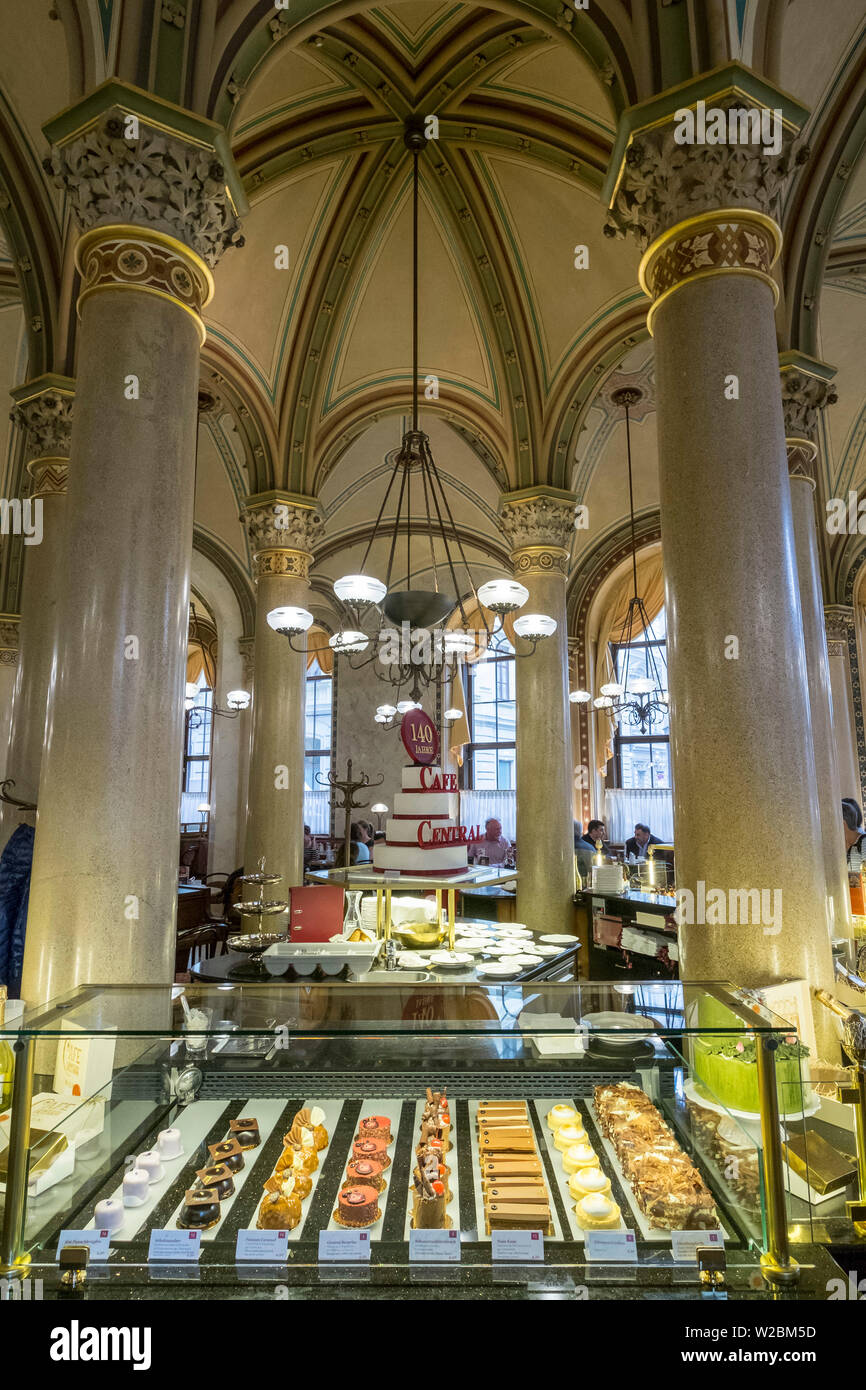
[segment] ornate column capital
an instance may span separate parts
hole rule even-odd
[[[604,231],[611,236],[633,235],[644,253],[639,273],[641,287],[655,302],[648,315],[649,327],[661,298],[693,279],[735,272],[760,277],[778,298],[778,290],[769,273],[781,247],[778,202],[797,158],[792,145],[809,112],[739,63],[731,63],[624,111],[604,191],[610,213]]]
[[[324,519],[317,499],[291,493],[272,491],[248,498],[241,516],[246,526],[253,555],[253,574],[255,580],[272,575],[288,575],[308,579],[310,562],[324,526]]]
[[[78,307],[94,292],[120,288],[142,290],[168,299],[198,317],[214,291],[211,270],[227,247],[243,244],[239,220],[247,205],[225,133],[218,125],[113,78],[43,127],[53,151],[44,168],[65,191],[83,236],[76,250],[76,261],[84,283]]]
[[[573,493],[545,486],[539,486],[501,495],[499,507],[499,524],[510,546],[515,575],[559,571],[566,577],[575,520],[576,497]]]
[[[28,433],[27,471],[33,479],[32,497],[40,497],[65,494],[66,488],[75,384],[73,379],[51,373],[46,373],[14,389],[10,392],[14,405],[9,418]]]
[[[817,431],[819,413],[825,406],[835,403],[837,396],[831,385],[837,369],[793,349],[780,354],[780,376],[789,472],[791,477],[806,479],[816,487],[815,465],[818,449],[814,437]]]
[[[824,606],[824,613],[828,644],[835,643],[842,645],[846,651],[849,636],[854,630],[855,615],[853,606],[837,604]]]
[[[19,642],[20,614],[2,613],[0,617],[0,665],[17,665],[19,656]]]

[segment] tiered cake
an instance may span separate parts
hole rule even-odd
[[[376,871],[398,871],[403,874],[419,876],[452,875],[468,870],[467,845],[476,836],[457,823],[457,780],[455,774],[445,773],[438,766],[418,764],[402,769],[402,792],[394,796],[394,814],[386,822],[386,842],[374,844],[372,865]]]

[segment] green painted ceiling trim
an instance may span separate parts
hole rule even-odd
[[[485,89],[519,99],[532,101],[540,106],[564,113],[572,117],[578,116],[610,138],[615,139],[617,125],[612,121],[606,122],[582,106],[567,103],[518,86],[508,86],[491,78],[479,84],[478,90]]]
[[[412,379],[411,371],[378,375],[358,385],[347,388],[328,409],[327,415],[357,396],[371,391],[380,386],[392,384],[406,385],[407,402],[410,396]],[[491,404],[491,398],[480,389],[465,381],[437,373],[440,385],[445,384],[475,397],[487,405]],[[426,374],[419,361],[419,374]],[[319,420],[327,419],[324,412]]]
[[[97,7],[105,54],[108,55],[110,41],[114,4],[114,0],[97,0]]]
[[[261,126],[272,123],[292,112],[342,95],[357,95],[357,88],[349,84],[340,85],[334,84],[304,95],[293,101],[279,107],[271,108],[236,128],[230,128],[232,140],[239,139]]]
[[[338,397],[332,396],[336,374],[352,313],[367,279],[366,271],[371,265],[376,251],[380,250],[386,235],[392,228],[411,183],[411,170],[407,169],[401,184],[392,199],[388,215],[380,221],[374,237],[368,242],[361,272],[356,277],[346,309],[342,315],[339,334],[333,351],[323,399],[322,420],[360,390],[369,390],[370,386],[350,388]],[[480,332],[493,390],[492,397],[478,388],[465,387],[502,413],[497,374],[494,367],[491,347],[484,318],[473,287],[466,272],[462,258],[458,256],[452,263],[463,284]],[[427,199],[426,206],[440,228],[446,249],[454,243],[453,233],[441,216],[436,200]],[[382,378],[386,381],[403,381],[403,373]],[[423,192],[425,180],[422,174],[421,185]],[[406,311],[408,316],[411,307],[407,304]],[[408,375],[411,383],[411,371]]]
[[[756,73],[736,61],[720,66],[628,108],[622,113],[603,191],[605,207],[611,205],[622,170],[626,149],[640,130],[671,120],[678,109],[695,105],[699,99],[711,105],[732,94],[744,97],[757,106],[781,110],[783,123],[791,130],[799,131],[808,119],[808,110],[792,96],[769,83]]]
[[[210,323],[206,323],[207,337],[225,345],[242,365],[253,379],[258,383],[264,396],[273,404],[270,384],[257,365],[241,348],[238,341]]]
[[[421,33],[417,43],[413,44],[402,29],[397,25],[385,11],[375,8],[369,11],[370,15],[376,18],[379,24],[388,31],[404,50],[414,58],[422,51],[432,37],[465,6],[459,3],[454,5],[437,19],[433,20]]]
[[[275,406],[281,378],[282,368],[295,309],[306,288],[305,282],[307,269],[317,248],[319,234],[328,215],[344,173],[352,161],[346,158],[334,169],[330,185],[326,191],[323,205],[316,223],[313,236],[308,239],[307,248],[296,275],[288,309],[282,316],[282,330],[272,378],[267,378],[243,351],[234,340],[207,322],[207,330],[209,335],[231,347],[235,353],[259,383],[264,394],[272,406]]]
[[[543,338],[543,333],[535,300],[509,216],[501,199],[491,171],[481,157],[477,154],[476,163],[499,213],[500,219],[513,253],[513,261],[523,288],[527,307],[533,327],[539,363],[541,367],[545,392],[549,394],[552,386],[569,358],[573,355],[580,343],[601,323],[621,309],[637,302],[644,302],[646,298],[638,286],[624,292],[620,298],[607,308],[596,312],[582,327],[559,356],[555,365],[550,362]]]

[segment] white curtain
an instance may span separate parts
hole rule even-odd
[[[622,843],[633,835],[635,823],[640,822],[649,826],[652,833],[665,844],[673,843],[673,825],[672,794],[670,789],[606,789],[605,794],[605,821],[608,837],[613,842]]]
[[[330,835],[329,790],[304,790],[304,823],[309,825],[311,833],[315,835]]]
[[[511,840],[516,839],[516,792],[512,790],[471,791],[465,790],[460,792],[460,822],[467,826],[479,825],[483,828],[485,821],[490,817],[496,817],[502,824],[504,838]]]

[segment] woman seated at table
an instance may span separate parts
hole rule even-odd
[[[370,836],[365,822],[353,822],[350,827],[350,863],[354,865],[362,863],[369,863],[371,859],[370,846]]]

